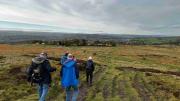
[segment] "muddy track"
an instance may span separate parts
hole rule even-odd
[[[86,97],[87,96],[89,87],[86,83],[87,82],[83,82],[80,86],[79,88],[79,92],[78,101],[85,101]],[[97,72],[95,72],[93,77],[93,81],[96,81],[97,79],[101,74],[104,68],[105,67],[100,67]]]
[[[142,101],[152,101],[150,99],[150,95],[146,89],[146,88],[142,82],[140,82],[141,78],[138,77],[137,74],[136,74],[133,81],[132,85],[137,91],[138,92],[140,97]]]
[[[153,58],[159,57],[157,58],[161,57],[159,58],[165,57],[172,58],[176,58],[178,57],[173,57],[168,55],[156,54],[142,54],[138,55],[119,55],[122,56],[133,56],[146,57],[155,57]]]
[[[109,91],[108,86],[106,83],[103,88],[103,96],[105,100],[106,101],[108,100],[106,100],[109,95]]]
[[[4,61],[6,57],[2,56],[0,56],[0,65],[5,63],[4,62]]]
[[[79,88],[79,92],[78,101],[85,101],[85,98],[88,92],[88,86],[84,83],[82,84],[81,84]]]
[[[0,60],[5,59],[7,57],[1,56],[0,55]]]
[[[126,96],[125,88],[126,82],[125,80],[121,80],[117,81],[119,82],[118,88],[118,92],[121,99],[124,99]]]
[[[52,57],[48,57],[48,59],[55,61],[59,61],[60,59],[61,58]],[[37,56],[38,55],[23,55],[21,56],[33,58]]]
[[[167,71],[163,71],[155,69],[147,68],[142,68],[128,67],[117,67],[116,69],[123,71],[134,71],[145,72],[158,73],[171,75],[180,76],[180,72]]]
[[[117,87],[118,83],[117,85],[117,78],[119,77],[115,76],[112,81],[112,85],[111,89],[112,87],[111,93],[112,91],[111,97],[114,97],[116,95]]]

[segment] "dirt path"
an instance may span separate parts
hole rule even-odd
[[[146,89],[146,88],[142,82],[140,82],[141,78],[138,77],[137,74],[136,74],[133,81],[133,86],[137,91],[138,92],[140,97],[142,101],[152,101],[150,99],[150,95]]]
[[[85,98],[88,92],[88,86],[84,83],[82,83],[79,88],[79,92],[78,101],[85,101]]]
[[[82,83],[79,88],[79,92],[78,101],[85,101],[86,97],[87,96],[89,87],[86,83],[87,82],[82,82]],[[102,72],[104,67],[99,69],[98,70],[98,71],[94,73],[93,81],[96,81],[99,76],[100,76]]]
[[[126,96],[125,88],[126,82],[125,80],[121,80],[117,81],[119,82],[118,88],[118,92],[121,99],[124,99]]]
[[[163,71],[155,69],[147,68],[142,68],[128,67],[117,67],[119,68],[115,68],[120,70],[123,71],[127,71],[125,70],[130,71],[134,71],[145,72],[158,73],[171,75],[180,76],[180,72],[167,71]]]
[[[118,83],[117,82],[118,76],[115,76],[112,81],[112,83],[111,87],[112,85],[111,89],[112,87],[111,93],[112,91],[111,96],[111,97],[115,97],[117,90],[118,86],[117,88]]]
[[[103,95],[104,99],[108,99],[106,98],[109,96],[109,92],[108,85],[106,83],[103,88]],[[104,100],[106,101],[108,100]]]

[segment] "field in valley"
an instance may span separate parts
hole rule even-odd
[[[93,56],[94,60],[96,63],[96,69],[94,73],[94,79],[93,86],[90,87],[86,85],[85,78],[85,71],[81,66],[80,71],[80,83],[79,88],[80,92],[79,94],[78,101],[180,101],[180,46],[170,46],[166,45],[158,46],[137,46],[125,45],[114,47],[64,47],[49,45],[22,44],[17,45],[13,45],[1,44],[0,47],[0,101],[37,101],[38,98],[36,86],[30,86],[26,79],[25,71],[27,67],[31,62],[32,57],[43,51],[45,51],[49,54],[50,60],[52,66],[59,70],[52,74],[53,78],[52,86],[50,89],[47,101],[64,101],[65,97],[65,93],[59,84],[60,80],[59,75],[59,71],[60,67],[58,59],[65,51],[69,51],[71,53],[76,56],[77,59],[83,60],[87,60],[87,56]]]

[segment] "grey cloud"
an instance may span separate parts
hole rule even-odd
[[[179,30],[180,22],[179,17],[180,19],[180,0],[75,0],[24,0],[20,0],[15,3],[14,0],[0,0],[0,5],[4,4],[5,5],[11,5],[15,6],[29,10],[33,10],[40,13],[41,14],[45,14],[51,17],[48,18],[56,18],[61,17],[62,14],[74,18],[72,17],[78,18],[84,20],[88,22],[93,22],[91,25],[98,23],[97,25],[93,25],[96,26],[99,24],[105,26],[101,28],[107,28],[107,26],[110,26],[115,27],[110,29],[111,31],[116,29],[117,33],[124,33],[122,29],[122,31],[117,28],[120,28],[125,27],[126,29],[124,30],[130,29],[134,29],[138,35],[138,33],[140,33],[144,32],[157,33],[169,34],[171,30],[173,34],[179,34]],[[96,27],[97,29],[89,29],[92,30],[96,30],[98,31],[98,27]],[[58,18],[57,21],[59,21]],[[56,17],[53,16],[58,16]]]
[[[142,0],[137,1],[131,0],[115,0],[111,2],[108,1],[110,0],[96,0],[94,4],[90,3],[90,0],[79,0],[79,2],[73,2],[73,0],[62,0],[63,3],[66,4],[66,9],[70,9],[82,16],[88,18],[89,20],[93,19],[98,21],[112,23],[120,24],[133,23],[144,24],[146,25],[151,24],[149,25],[167,23],[167,24],[172,23],[177,23],[178,19],[180,16],[180,1],[178,0],[171,0],[173,1],[167,0],[156,0],[158,1]]]
[[[123,25],[128,27],[129,26],[139,27],[140,29],[150,31],[154,31],[155,34],[156,32],[157,31],[153,30],[147,30],[148,28],[144,29],[143,28],[142,26],[147,27],[149,26],[149,29],[152,27],[161,25],[168,26],[166,29],[171,28],[172,25],[176,24],[180,24],[180,19],[179,21],[180,15],[180,1],[174,0],[171,1],[167,0],[159,0],[155,1],[145,0],[144,2],[140,1],[134,2],[126,1],[126,5],[124,5],[122,0],[121,0],[122,2],[118,1],[119,5],[117,4],[109,3],[111,4],[106,4],[102,6],[104,10],[103,14],[105,14],[102,20],[101,21],[107,24],[111,23],[109,24]],[[173,32],[174,34],[178,33],[179,34],[178,32]],[[160,31],[163,32],[163,31],[164,30]],[[166,33],[165,31],[164,33]],[[157,32],[158,33],[158,30]]]

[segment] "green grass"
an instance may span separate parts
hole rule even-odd
[[[0,73],[0,101],[37,101],[38,98],[36,86],[31,87],[23,77],[25,75],[23,71],[31,61],[31,57],[22,56],[26,54],[29,55],[33,55],[40,52],[45,51],[49,52],[49,56],[57,58],[65,52],[66,50],[72,53],[79,59],[87,60],[88,56],[93,56],[94,61],[99,64],[96,68],[94,74],[94,79],[93,86],[90,87],[86,85],[85,71],[80,71],[80,92],[79,97],[80,101],[99,101],[163,101],[180,101],[180,77],[178,76],[168,74],[154,73],[146,71],[145,72],[125,70],[124,71],[117,69],[122,67],[145,68],[149,68],[156,69],[162,71],[170,71],[179,72],[179,68],[180,63],[178,62],[180,55],[180,46],[173,47],[169,46],[129,46],[107,47],[62,47],[46,45],[36,45],[26,44],[24,45],[8,45],[2,46],[6,48],[0,49],[0,66],[1,64]],[[60,84],[59,72],[60,68],[58,61],[50,60],[52,66],[57,68],[58,72],[52,73],[53,79],[52,86],[49,91],[47,99],[49,101],[63,101],[65,98],[65,93]],[[16,69],[20,67],[20,71]]]

